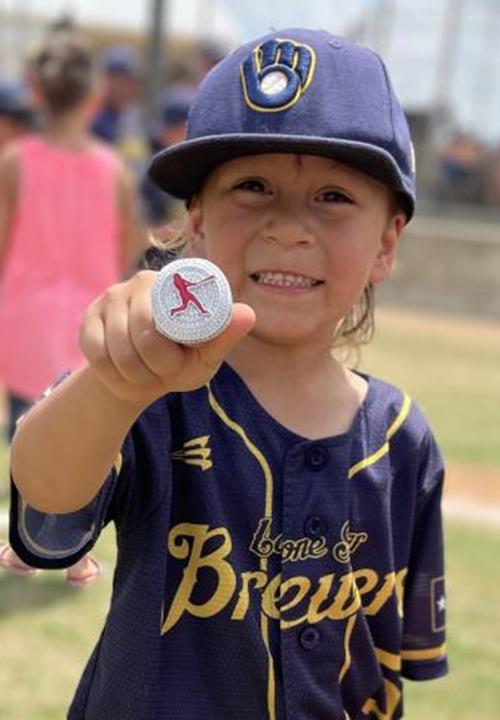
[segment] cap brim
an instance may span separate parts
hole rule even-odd
[[[185,141],[164,150],[153,157],[148,168],[149,175],[155,184],[173,196],[187,200],[197,193],[212,170],[222,163],[238,157],[259,154],[282,153],[298,153],[328,157],[353,167],[382,182],[401,196],[402,205],[409,219],[414,213],[414,200],[410,191],[405,187],[397,166],[391,155],[379,147],[360,142],[304,136],[276,135],[239,135],[232,134],[206,137]]]

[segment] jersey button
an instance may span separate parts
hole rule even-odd
[[[307,450],[305,454],[305,461],[306,465],[310,470],[317,471],[323,469],[328,462],[329,456],[328,451],[323,447],[318,445],[314,445]]]
[[[306,536],[312,539],[317,538],[325,534],[326,525],[322,517],[316,515],[312,515],[307,518],[304,525],[304,529]]]
[[[310,650],[314,648],[318,643],[320,639],[320,633],[315,627],[309,626],[302,630],[299,636],[299,642],[302,648],[306,650]]]

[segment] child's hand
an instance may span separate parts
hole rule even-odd
[[[214,375],[224,358],[238,341],[253,328],[255,320],[254,312],[247,305],[233,304],[233,316],[229,325],[219,336],[208,342],[191,347],[180,345],[166,338],[157,331],[152,321],[151,298],[151,288],[158,273],[145,269],[127,281],[113,286],[90,305],[83,318],[80,336],[82,350],[95,374],[110,392],[121,399],[146,406],[166,393],[188,391],[202,386]]]

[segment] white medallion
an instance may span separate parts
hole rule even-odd
[[[170,339],[182,344],[191,345],[205,342],[217,336],[227,327],[231,318],[232,302],[231,290],[227,279],[220,269],[208,260],[197,258],[187,258],[174,261],[168,264],[159,272],[152,289],[152,304],[153,320],[158,331]]]

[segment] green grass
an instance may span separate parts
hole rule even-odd
[[[446,678],[426,683],[405,682],[406,716],[411,720],[470,720],[475,717],[484,720],[495,720],[499,717],[500,697],[500,685],[498,681],[498,669],[500,665],[500,608],[492,592],[499,580],[498,559],[500,551],[500,535],[497,531],[457,524],[447,524],[446,533],[447,552],[448,616],[448,643],[451,673]]]
[[[92,587],[81,589],[71,588],[65,584],[63,571],[44,572],[33,578],[21,578],[0,572],[0,660],[2,669],[0,673],[0,720],[60,720],[66,716],[66,711],[85,663],[104,623],[110,595],[111,575],[114,563],[114,543],[112,530],[108,528],[101,538],[95,551],[104,565],[104,577]]]
[[[363,349],[361,368],[404,388],[420,405],[428,417],[447,460],[451,462],[475,464],[500,469],[500,324],[496,331],[478,329],[471,323],[469,328],[450,320],[446,328],[440,323],[434,324],[430,315],[428,321],[405,323],[404,316],[395,320],[382,314],[379,330],[372,344]]]

